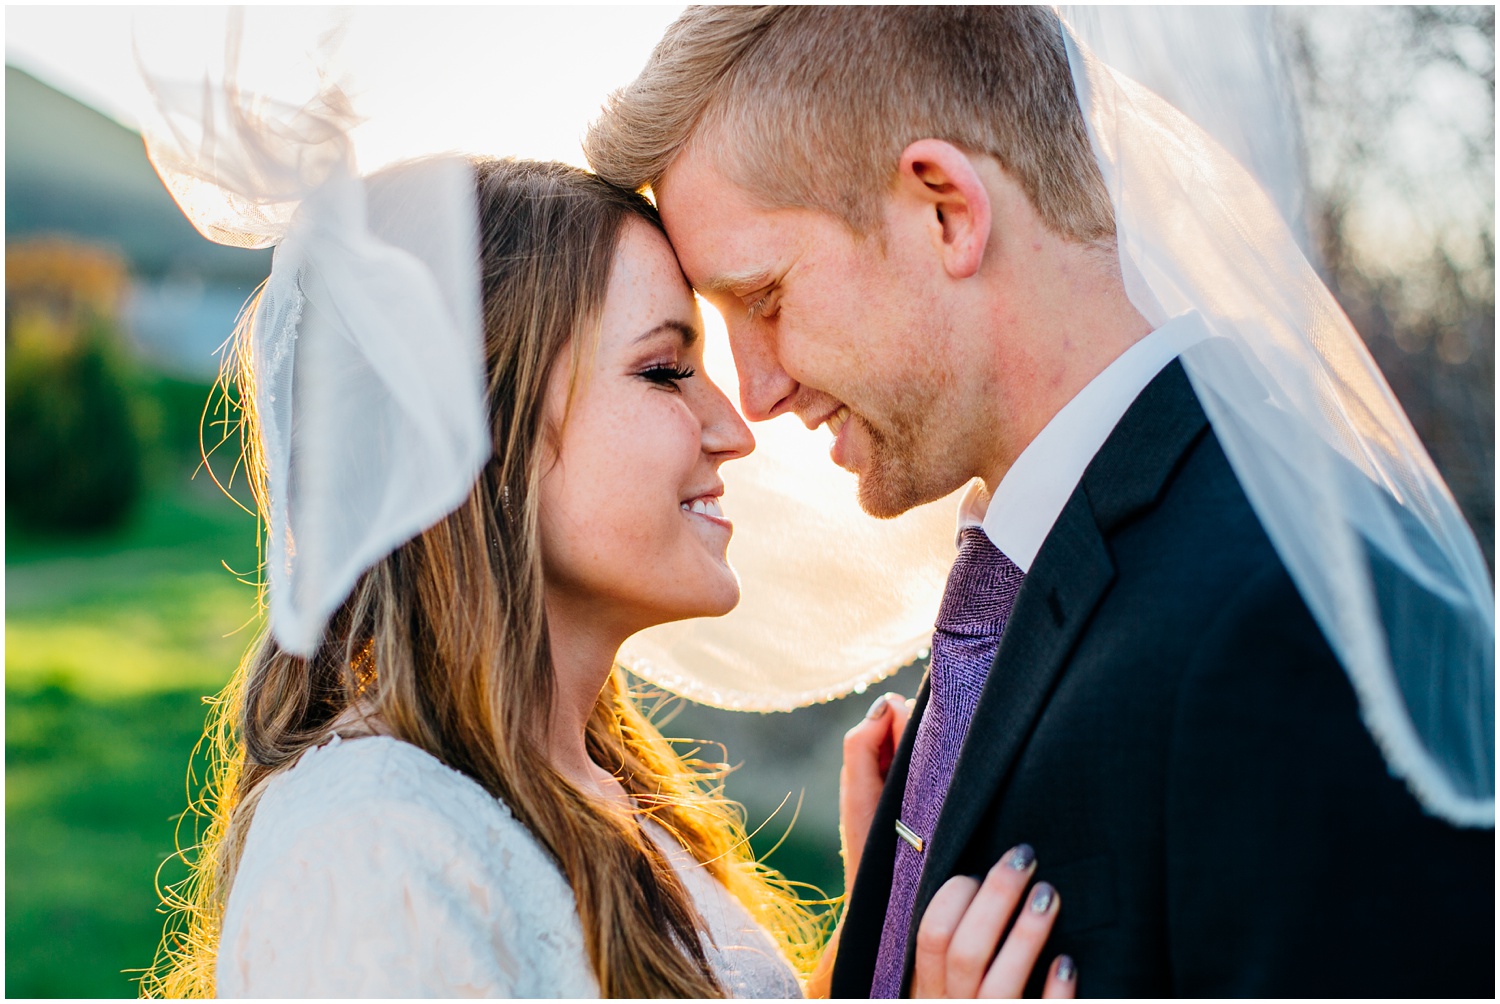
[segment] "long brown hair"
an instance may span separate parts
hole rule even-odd
[[[620,236],[631,220],[661,228],[651,203],[565,165],[505,160],[476,162],[488,392],[494,450],[467,499],[457,510],[370,568],[329,622],[321,648],[307,660],[287,654],[264,632],[217,701],[206,738],[213,764],[195,808],[208,825],[189,857],[190,878],[163,893],[174,915],[142,992],[155,996],[212,996],[220,918],[263,783],[327,737],[336,720],[358,713],[470,777],[507,805],[550,852],[574,891],[591,966],[605,997],[709,997],[723,992],[704,954],[697,912],[669,862],[635,817],[608,810],[569,783],[546,759],[542,737],[553,695],[538,529],[537,488],[549,434],[543,404],[548,378],[556,365],[573,366],[597,324]],[[680,757],[631,699],[617,670],[601,693],[587,726],[586,745],[593,761],[615,773],[644,816],[663,826],[743,903],[805,972],[819,927],[784,881],[752,860],[738,809],[724,800],[715,775]],[[249,361],[242,353],[233,381],[245,411],[242,434],[250,481],[262,514],[266,511],[266,486],[258,452]]]

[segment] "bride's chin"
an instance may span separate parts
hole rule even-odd
[[[731,573],[727,583],[721,583],[713,590],[705,590],[704,594],[706,610],[693,616],[717,617],[729,614],[738,604],[741,597],[740,583]]]
[[[691,610],[685,610],[676,619],[725,616],[738,605],[741,595],[740,583],[736,575],[726,564],[720,572],[702,582],[692,592],[695,601]]]
[[[695,619],[720,617],[730,613],[738,604],[739,596],[737,590],[731,599],[724,602],[714,602],[703,599],[691,606],[685,606],[669,609],[658,609],[648,623],[641,624],[638,629],[643,631],[664,625]]]
[[[662,624],[698,618],[722,616],[732,611],[740,602],[741,588],[737,574],[722,556],[705,561],[699,554],[690,561],[677,563],[673,572],[662,569],[659,577],[631,582],[628,592],[639,598],[638,611],[646,611],[649,622],[639,625],[638,631]]]
[[[738,605],[740,598],[740,593],[737,584],[730,597],[722,604],[718,606],[710,612],[703,615],[717,617],[727,615]]]

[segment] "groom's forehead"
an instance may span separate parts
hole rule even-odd
[[[707,294],[754,289],[773,278],[778,266],[778,255],[786,250],[786,232],[777,219],[784,214],[764,206],[709,158],[688,151],[673,164],[654,193],[665,228],[687,276],[698,291]]]
[[[703,142],[693,142],[675,157],[652,187],[652,194],[663,216],[690,214],[694,216],[719,215],[751,207],[754,201],[750,192],[734,178],[734,165],[725,161],[734,154],[716,151],[711,153],[706,147],[712,145]]]

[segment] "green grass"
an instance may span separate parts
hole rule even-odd
[[[192,688],[218,690],[253,633],[256,615],[254,590],[231,571],[253,579],[256,560],[254,519],[212,489],[180,476],[167,481],[169,487],[145,498],[127,527],[104,537],[47,539],[6,529],[6,690],[58,686],[96,699]]]
[[[255,592],[224,567],[250,574],[256,565],[254,520],[207,485],[175,475],[143,501],[127,526],[107,536],[45,539],[6,527],[6,996],[135,997],[137,971],[151,964],[165,918],[158,910],[157,869],[168,883],[185,873],[174,858],[176,821],[187,805],[186,771],[206,715],[203,697],[219,691],[256,631]],[[761,854],[786,837],[768,860],[788,876],[836,894],[842,885],[836,843],[799,825],[788,834],[780,814],[751,840]]]
[[[6,994],[27,997],[136,997],[133,972],[151,963],[163,922],[155,889],[157,870],[175,848],[173,815],[186,805],[184,777],[190,751],[201,732],[204,709],[199,693],[176,691],[97,701],[58,686],[6,694]],[[185,874],[173,859],[160,877],[169,882]]]
[[[156,872],[175,849],[175,818],[186,807],[186,771],[207,711],[202,699],[222,686],[254,632],[255,595],[220,563],[250,573],[256,561],[253,519],[201,485],[178,476],[144,501],[127,526],[108,536],[76,539],[42,539],[6,528],[6,992],[8,996],[136,996],[132,970],[150,965],[164,919],[157,911]],[[162,878],[181,877],[169,864]]]

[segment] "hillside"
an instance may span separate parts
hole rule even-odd
[[[121,251],[139,274],[146,276],[186,273],[238,285],[258,282],[269,271],[269,251],[251,252],[217,246],[201,237],[182,216],[150,166],[139,135],[13,66],[5,67],[5,228],[7,240],[42,233],[66,233],[112,245]]]

